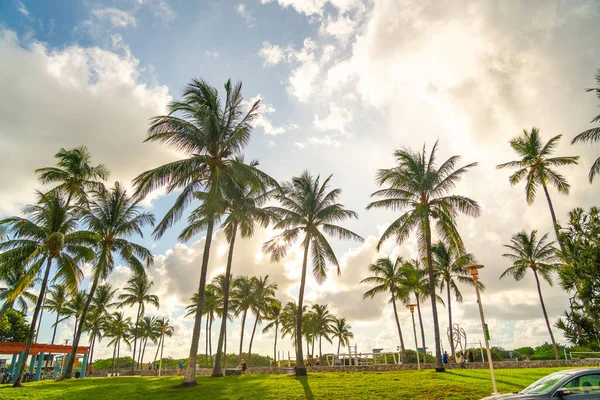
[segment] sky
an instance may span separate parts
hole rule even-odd
[[[594,75],[600,64],[600,5],[595,1],[532,1],[286,0],[202,1],[133,0],[52,2],[0,0],[0,216],[15,215],[35,199],[35,168],[53,165],[57,150],[86,144],[97,163],[105,163],[111,171],[110,184],[117,180],[127,184],[141,172],[183,156],[161,145],[144,143],[150,117],[163,114],[169,101],[179,99],[185,85],[193,78],[203,78],[222,92],[226,79],[241,80],[246,101],[261,100],[261,108],[245,158],[259,160],[262,169],[281,182],[308,169],[313,175],[330,176],[332,187],[342,188],[341,202],[360,216],[343,224],[365,238],[364,243],[331,240],[342,266],[339,277],[333,270],[321,286],[308,277],[306,298],[309,304],[328,304],[332,313],[349,321],[360,353],[376,348],[395,351],[399,339],[386,295],[362,301],[369,264],[383,256],[416,257],[417,247],[414,236],[401,245],[389,241],[378,254],[375,248],[382,231],[399,215],[396,211],[365,211],[375,186],[375,171],[394,166],[393,150],[405,147],[418,150],[439,141],[439,161],[460,154],[462,163],[478,162],[457,187],[455,192],[477,200],[482,209],[480,218],[459,217],[459,229],[467,248],[484,267],[479,276],[487,287],[482,299],[493,345],[508,348],[535,346],[549,340],[532,275],[518,282],[498,276],[511,265],[502,256],[512,233],[536,229],[554,239],[548,207],[542,195],[528,206],[522,184],[511,188],[508,171],[495,169],[496,164],[515,159],[507,142],[535,125],[546,140],[562,133],[557,155],[581,155],[580,165],[561,169],[572,185],[569,197],[550,190],[559,221],[573,208],[597,205],[598,184],[589,185],[586,174],[597,155],[598,147],[570,144],[570,139],[587,128],[598,111],[596,98],[584,89],[594,86]],[[148,314],[171,318],[176,334],[165,342],[165,355],[177,358],[188,355],[193,319],[185,318],[183,309],[197,286],[205,236],[201,233],[184,244],[176,241],[185,221],[181,221],[156,242],[146,229],[144,237],[134,240],[151,248],[157,260],[149,271],[161,308],[147,307]],[[302,255],[297,247],[280,263],[271,263],[260,246],[274,234],[272,228],[260,229],[252,239],[236,241],[233,275],[268,275],[279,287],[277,296],[283,303],[297,299]],[[461,287],[464,303],[453,305],[453,320],[466,330],[468,343],[479,345],[482,335],[473,287]],[[541,284],[550,320],[555,321],[568,306],[568,296],[556,285]],[[221,230],[215,233],[209,266],[209,279],[225,270],[227,243]],[[142,205],[161,219],[175,199],[159,190],[146,199]],[[252,350],[272,355],[273,334],[259,331]],[[409,311],[400,306],[400,318],[407,347],[414,347]],[[238,348],[242,325],[238,318],[228,326],[228,349]],[[432,312],[426,303],[423,308],[427,347],[433,348]],[[132,273],[120,265],[107,281],[120,289]],[[45,313],[39,341],[50,341],[54,316]],[[444,349],[448,349],[446,308],[438,307]],[[59,325],[60,342],[72,337],[74,320]],[[277,345],[285,352],[294,350],[287,337]],[[112,350],[103,348],[95,357],[109,357]],[[553,329],[559,343],[566,343],[559,330]],[[324,351],[335,351],[337,344],[324,344]],[[132,318],[136,310],[124,310]]]

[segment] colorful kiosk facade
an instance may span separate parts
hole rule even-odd
[[[58,378],[69,361],[73,346],[67,345],[33,344],[32,345],[29,353],[31,357],[29,368],[24,370],[32,375],[32,381],[39,381],[42,377],[42,371],[49,367],[44,362],[45,356],[50,354],[57,355],[55,364],[53,370],[53,377]],[[10,366],[5,372],[10,374],[10,381],[13,382],[16,378],[16,374],[23,362],[28,362],[22,358],[27,343],[9,342],[0,342],[0,354],[12,355]],[[78,346],[76,353],[77,358],[81,358],[81,365],[80,378],[84,378],[87,366],[88,359],[89,347]]]

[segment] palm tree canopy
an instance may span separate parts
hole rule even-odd
[[[5,271],[3,270],[0,276],[0,282],[2,282],[5,287],[0,287],[0,301],[4,301],[3,309],[16,302],[20,311],[26,315],[28,311],[28,302],[35,304],[37,300],[37,295],[31,292],[30,289],[33,289],[35,285],[39,283],[40,279],[34,279],[25,290],[18,294],[17,293],[14,301],[8,301],[13,295],[14,288],[18,287],[21,281],[26,278],[26,270],[22,268],[10,268]]]
[[[444,242],[441,241],[432,246],[432,254],[435,277],[438,286],[440,290],[444,290],[448,286],[451,292],[453,292],[455,298],[459,303],[462,302],[463,298],[458,286],[458,283],[470,285],[474,285],[474,282],[467,271],[462,268],[476,263],[474,255],[470,253],[461,254],[457,256]],[[484,290],[484,286],[479,282],[480,290]]]
[[[276,300],[269,303],[267,307],[263,318],[267,321],[269,321],[265,326],[262,331],[262,333],[266,333],[270,330],[280,325],[281,325],[282,313],[282,305],[280,301]]]
[[[511,185],[515,185],[524,179],[526,182],[525,188],[527,201],[531,205],[535,199],[538,186],[541,185],[545,186],[549,184],[555,186],[560,193],[569,194],[570,186],[565,177],[556,172],[553,167],[578,164],[579,156],[555,157],[551,157],[555,150],[562,135],[558,135],[553,137],[543,145],[538,128],[533,127],[531,132],[523,131],[523,135],[512,139],[510,142],[511,147],[521,159],[497,165],[497,169],[510,168],[517,168],[517,171],[509,177]]]
[[[145,304],[147,303],[159,308],[159,297],[150,293],[151,287],[153,286],[153,282],[148,279],[147,275],[143,274],[144,275],[134,275],[127,281],[128,285],[122,290],[126,293],[122,293],[118,298],[121,302],[118,307],[121,308],[127,306],[140,306],[140,315],[145,314]]]
[[[87,193],[93,191],[101,190],[103,186],[101,182],[108,178],[109,172],[106,166],[102,164],[95,166],[91,165],[91,155],[86,146],[82,146],[69,150],[62,148],[55,156],[58,160],[57,167],[48,167],[35,170],[38,175],[39,181],[44,184],[58,184],[52,191],[61,191],[65,193],[69,199],[75,197],[79,203],[85,203],[87,198]]]
[[[263,250],[270,253],[272,260],[279,261],[284,257],[294,242],[304,233],[303,247],[312,246],[313,275],[319,284],[327,278],[327,263],[334,265],[340,275],[339,263],[334,252],[323,233],[343,239],[353,239],[363,242],[363,238],[352,231],[335,224],[349,218],[358,218],[357,212],[346,209],[337,200],[341,193],[341,189],[328,190],[331,175],[321,184],[319,175],[315,178],[307,171],[282,185],[281,190],[276,197],[282,206],[265,208],[276,217],[277,221],[274,228],[284,230],[262,246]]]
[[[514,234],[511,238],[511,244],[505,246],[511,252],[502,255],[513,263],[512,266],[505,270],[499,278],[503,278],[509,275],[518,281],[522,280],[529,268],[541,275],[551,286],[553,282],[552,274],[557,271],[560,266],[558,252],[554,246],[554,242],[547,242],[547,238],[548,234],[544,234],[538,241],[537,236],[537,230],[534,230],[528,234],[524,231]]]
[[[379,241],[377,249],[389,238],[394,237],[397,243],[402,243],[407,239],[414,228],[418,230],[418,239],[421,249],[425,247],[425,231],[429,228],[430,218],[434,219],[438,234],[448,242],[453,249],[464,251],[464,245],[456,227],[456,219],[459,213],[477,217],[481,211],[477,202],[467,197],[448,194],[457,184],[465,173],[478,163],[472,163],[456,169],[461,156],[453,156],[438,166],[435,161],[438,144],[436,141],[429,156],[424,146],[422,152],[417,153],[407,148],[395,151],[397,166],[389,169],[382,169],[377,172],[376,181],[379,186],[388,186],[375,192],[370,197],[383,197],[383,199],[374,201],[368,205],[366,209],[383,208],[394,210],[403,210],[403,214],[393,222],[384,232]]]
[[[328,308],[328,305],[324,305],[314,304],[312,307],[312,316],[314,320],[315,332],[318,336],[322,336],[324,338],[328,341],[331,342],[330,334],[332,333],[332,328],[336,320],[335,316],[331,314]]]
[[[350,343],[350,339],[355,338],[351,331],[352,327],[347,323],[345,318],[334,318],[334,322],[331,327],[331,331],[333,338],[338,339],[342,346],[348,346]]]
[[[251,278],[247,276],[240,276],[233,281],[230,301],[230,305],[235,314],[239,315],[248,310],[252,304],[252,298],[254,287],[253,282]]]
[[[110,314],[110,318],[107,319],[105,328],[104,329],[106,337],[111,338],[108,344],[110,346],[114,345],[122,340],[128,346],[132,343],[130,342],[132,327],[132,323],[129,317],[125,318],[124,313],[122,312],[115,312]]]
[[[69,293],[66,286],[61,284],[56,284],[51,287],[44,303],[44,308],[45,310],[59,314],[63,314],[64,309],[69,301]]]
[[[62,315],[65,317],[58,322],[61,322],[70,317],[75,317],[78,321],[83,314],[84,309],[87,298],[87,294],[85,290],[79,291],[71,295],[62,311]]]
[[[418,259],[415,259],[404,262],[400,269],[400,284],[408,292],[418,296],[420,300],[426,300],[430,295],[429,281],[427,275],[426,270],[420,267],[420,263]]]
[[[391,293],[398,299],[404,299],[409,294],[405,286],[402,285],[402,279],[401,268],[403,264],[402,258],[398,257],[395,261],[391,260],[388,256],[384,258],[380,258],[373,264],[369,265],[369,270],[373,275],[362,280],[360,283],[372,284],[374,286],[363,294],[363,299],[372,298],[379,294]]]
[[[579,143],[592,142],[596,142],[600,141],[600,126],[586,130],[578,135],[572,140],[571,144]],[[600,173],[600,157],[596,159],[591,168],[588,176],[590,182],[592,182],[596,174]],[[587,89],[588,92],[596,92],[596,96],[600,99],[600,68],[596,75],[597,87]],[[590,122],[593,123],[600,123],[600,114],[593,118]]]
[[[276,302],[275,295],[278,285],[275,283],[269,281],[269,275],[262,277],[252,277],[252,291],[250,308],[252,312],[259,321],[260,322],[272,303]]]

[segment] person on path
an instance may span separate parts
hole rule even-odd
[[[448,363],[449,357],[447,352],[446,350],[442,356],[442,363],[443,363],[445,368],[448,368]]]
[[[471,363],[475,362],[474,354],[470,349],[467,354],[467,358],[469,363]]]
[[[183,374],[183,362],[179,362],[178,366],[177,373],[178,376]]]
[[[93,377],[94,372],[95,368],[93,363],[90,363],[87,368],[87,377]]]
[[[241,359],[240,364],[239,362],[238,369],[239,367],[242,371],[242,374],[246,374],[247,369],[247,365],[244,359]]]
[[[465,362],[464,355],[462,353],[458,353],[458,358],[457,356],[456,361],[460,368],[465,368]]]

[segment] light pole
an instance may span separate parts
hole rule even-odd
[[[499,394],[497,388],[492,359],[489,343],[489,332],[484,316],[480,295],[478,279],[478,270],[484,267],[483,265],[473,265],[462,268],[469,272],[470,272],[473,280],[476,291],[477,301],[479,308],[480,315],[485,344],[486,344],[486,349],[493,387],[493,394]]]
[[[415,304],[411,304],[409,305],[412,318],[413,325],[413,329],[415,341],[416,350],[416,354],[418,369],[420,372],[420,356],[418,350],[418,345],[416,332],[416,328],[414,316],[414,309],[416,305]],[[425,349],[422,350],[425,352]]]

